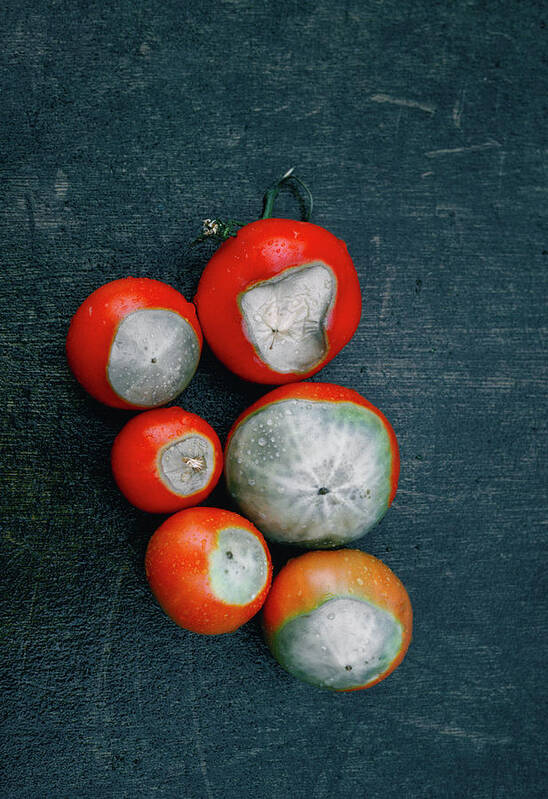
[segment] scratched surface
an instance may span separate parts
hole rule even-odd
[[[349,797],[545,797],[546,568],[542,526],[545,509],[546,377],[543,332],[546,285],[546,28],[541,3],[468,0],[449,2],[258,0],[122,0],[116,3],[20,0],[3,4],[1,317],[2,453],[2,797],[129,797],[345,799]],[[317,378],[358,389],[388,415],[401,442],[402,476],[394,507],[360,546],[385,561],[407,585],[415,610],[414,640],[404,664],[388,679],[370,691],[347,695],[323,693],[291,679],[270,659],[255,621],[233,635],[210,639],[183,632],[166,619],[150,597],[142,570],[146,542],[160,519],[135,511],[115,492],[108,465],[110,443],[129,415],[100,406],[82,392],[67,371],[63,350],[68,321],[80,302],[104,281],[132,274],[162,278],[191,298],[211,246],[188,250],[204,216],[255,219],[264,187],[293,164],[314,190],[315,220],[346,240],[360,274],[365,311],[355,338]],[[205,416],[223,438],[236,415],[265,390],[232,378],[207,351],[182,403]],[[280,196],[279,215],[298,214],[297,200],[288,192]],[[228,502],[219,488],[210,504]],[[278,565],[289,552],[276,549]]]

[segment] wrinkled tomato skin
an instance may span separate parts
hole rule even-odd
[[[202,417],[174,406],[146,411],[132,418],[122,429],[114,441],[111,456],[112,471],[118,487],[131,504],[140,509],[152,513],[169,513],[201,503],[213,490],[222,472],[223,458],[220,441],[212,427]],[[214,468],[207,485],[201,490],[183,497],[170,490],[160,476],[158,468],[158,457],[161,450],[170,443],[190,434],[199,434],[211,442],[214,452]]]
[[[165,283],[154,279],[129,277],[112,281],[95,290],[80,306],[72,319],[66,341],[66,349],[69,365],[75,377],[85,390],[102,403],[114,407],[128,409],[143,409],[143,407],[126,401],[114,392],[108,380],[107,369],[111,346],[120,322],[129,314],[138,310],[152,308],[173,311],[179,314],[191,325],[201,350],[203,337],[193,304],[186,301],[178,291]]]
[[[238,426],[247,418],[260,409],[272,403],[288,399],[301,399],[310,401],[331,402],[352,402],[367,408],[375,413],[381,420],[386,429],[389,436],[392,456],[391,489],[389,500],[389,505],[391,505],[396,494],[400,471],[400,460],[398,442],[394,431],[390,423],[381,411],[355,390],[331,383],[312,382],[308,383],[303,382],[281,386],[272,390],[255,402],[238,417],[232,426],[227,437],[224,452],[226,457],[231,438]]]
[[[362,303],[358,277],[345,243],[323,228],[308,222],[274,218],[256,221],[247,225],[220,246],[208,263],[202,275],[194,301],[206,340],[217,357],[232,371],[247,380],[271,385],[301,380],[316,373],[341,350],[354,334],[360,320]],[[320,260],[331,267],[336,281],[336,297],[326,321],[327,351],[322,360],[307,372],[281,373],[271,369],[260,359],[247,335],[238,302],[239,295],[254,284],[274,277],[288,268],[302,265]]]
[[[382,681],[398,667],[404,658],[412,638],[413,615],[411,603],[407,591],[399,579],[383,562],[371,555],[360,550],[350,549],[312,551],[291,559],[275,577],[262,613],[263,630],[268,643],[276,633],[289,620],[312,611],[328,598],[349,597],[365,600],[388,612],[399,621],[404,629],[399,653],[386,670],[375,679],[365,685],[344,689],[340,692],[349,692],[371,687]]]
[[[151,590],[165,613],[178,625],[193,632],[209,635],[233,632],[250,619],[261,609],[269,590],[272,577],[272,566],[270,554],[263,536],[248,520],[236,513],[216,508],[199,507],[183,510],[168,518],[155,532],[149,542],[145,558],[145,571]],[[248,605],[231,605],[218,599],[213,593],[208,576],[208,555],[216,545],[218,533],[226,527],[243,527],[253,534],[262,544],[267,558],[268,570],[267,578],[262,589]]]

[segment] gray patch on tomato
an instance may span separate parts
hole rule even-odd
[[[107,368],[108,379],[115,393],[127,402],[144,407],[153,407],[165,404],[175,397],[188,385],[196,370],[200,355],[199,342],[191,325],[176,312],[162,309],[141,309],[131,313],[120,322],[112,343]]]
[[[369,602],[352,598],[336,598],[327,601],[311,612],[297,617],[286,623],[275,636],[272,647],[274,655],[285,669],[298,678],[322,687],[340,690],[363,686],[375,680],[389,667],[400,651],[402,640],[402,628],[400,623],[387,611]]]
[[[216,548],[209,553],[209,574],[210,584],[214,592],[219,599],[231,605],[246,605],[253,601],[263,588],[268,577],[268,562],[266,552],[260,540],[248,530],[234,527],[221,530],[218,535]]]
[[[289,399],[269,404],[244,420],[236,429],[227,448],[225,468],[228,489],[244,513],[269,539],[311,547],[338,546],[360,537],[378,523],[387,510],[391,491],[392,454],[389,435],[381,419],[370,409],[351,403]]]
[[[323,359],[327,351],[327,343],[325,333],[326,318],[334,300],[336,283],[332,270],[325,264],[319,261],[285,270],[282,274],[257,284],[243,293],[239,301],[248,336],[262,361],[275,371],[282,373],[307,372]]]
[[[214,467],[215,456],[213,446],[209,440],[203,436],[196,434],[190,434],[166,446],[159,454],[158,465],[161,478],[170,490],[181,496],[188,496],[202,490],[209,483]]]

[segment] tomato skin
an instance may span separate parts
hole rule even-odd
[[[406,589],[398,578],[382,561],[360,550],[341,549],[337,550],[322,550],[309,552],[288,561],[275,578],[263,609],[263,630],[269,646],[275,649],[275,638],[278,631],[289,621],[299,616],[308,614],[327,600],[340,597],[347,597],[365,600],[388,612],[398,620],[404,631],[398,655],[384,672],[371,682],[353,688],[337,689],[344,691],[362,690],[380,682],[396,669],[404,658],[411,641],[413,620],[412,608]]]
[[[202,275],[194,301],[205,336],[213,352],[230,370],[249,381],[268,384],[286,383],[301,380],[317,372],[342,349],[356,331],[361,315],[361,292],[356,271],[344,242],[320,226],[288,219],[269,218],[250,223],[238,231],[237,235],[224,242],[209,261]],[[331,267],[337,283],[335,300],[326,321],[327,351],[321,362],[306,372],[282,373],[273,370],[260,359],[247,335],[238,302],[239,295],[253,284],[270,279],[286,269],[319,260]]]
[[[146,411],[132,418],[122,429],[114,441],[111,456],[113,474],[118,487],[131,504],[142,510],[153,513],[169,513],[198,504],[209,495],[217,483],[222,472],[223,458],[220,441],[215,431],[204,419],[179,407],[174,406]],[[214,467],[208,483],[202,490],[183,497],[171,490],[161,478],[158,467],[158,455],[166,445],[189,434],[197,434],[206,438],[211,442],[214,452]]]
[[[220,634],[234,631],[254,616],[261,608],[269,590],[272,576],[272,565],[269,550],[260,532],[247,520],[235,513],[215,508],[198,507],[181,511],[168,518],[155,532],[149,542],[145,558],[145,571],[151,589],[161,607],[176,624],[191,631],[203,634]],[[243,528],[255,536],[264,549],[267,562],[267,576],[263,587],[254,599],[246,605],[232,605],[222,601],[213,592],[208,572],[208,555],[215,546],[220,532],[229,527]]]
[[[110,406],[128,409],[141,409],[145,407],[128,402],[113,391],[107,376],[107,367],[111,346],[119,324],[129,314],[137,310],[151,308],[174,311],[184,318],[192,327],[201,350],[203,339],[194,306],[172,287],[158,280],[128,277],[112,281],[95,290],[80,306],[71,321],[66,343],[67,358],[71,369],[78,382],[96,399]]]
[[[395,433],[390,423],[383,413],[364,397],[356,391],[336,384],[316,382],[303,382],[284,385],[272,390],[259,399],[243,412],[236,420],[229,431],[225,445],[224,453],[226,458],[230,441],[235,431],[242,422],[258,410],[272,403],[287,399],[302,399],[310,401],[333,402],[352,402],[367,408],[376,414],[381,420],[389,435],[392,455],[391,490],[389,501],[389,506],[393,502],[397,489],[400,470],[400,460],[398,444]]]

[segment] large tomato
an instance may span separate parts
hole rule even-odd
[[[111,458],[114,477],[119,488],[131,503],[142,510],[155,513],[168,513],[198,504],[209,495],[217,483],[222,471],[223,456],[219,439],[212,427],[202,418],[179,407],[171,407],[146,411],[132,418],[122,429],[114,441]]]
[[[263,604],[270,586],[272,571],[270,554],[261,533],[247,520],[235,513],[215,508],[198,507],[180,511],[169,518],[159,527],[150,540],[145,557],[146,575],[152,591],[164,611],[179,625],[191,631],[206,634],[218,634],[234,631],[257,613]]]
[[[254,522],[268,539],[311,548],[341,546],[362,536],[381,520],[396,494],[400,465],[397,441],[393,429],[384,415],[358,392],[338,385],[325,383],[297,383],[276,388],[257,401],[238,418],[230,431],[225,448],[225,472],[228,490],[244,514]]]
[[[370,687],[387,677],[403,660],[411,639],[412,627],[412,607],[406,590],[401,582],[383,562],[360,550],[320,551],[307,553],[289,561],[276,577],[264,606],[263,623],[266,638],[273,654],[284,668],[298,678],[318,686],[339,691],[355,690]]]
[[[71,322],[66,343],[69,364],[76,378],[91,395],[107,405],[123,408],[149,408],[166,404],[179,394],[190,382],[198,365],[202,344],[202,336],[194,307],[175,289],[160,281],[144,278],[126,278],[107,283],[92,293],[78,309]]]
[[[342,349],[354,333],[361,316],[361,292],[356,271],[344,242],[325,229],[312,223],[276,218],[267,218],[248,224],[221,245],[206,266],[199,283],[195,301],[205,338],[216,356],[232,371],[247,380],[268,384],[277,384],[300,380],[317,372]]]

